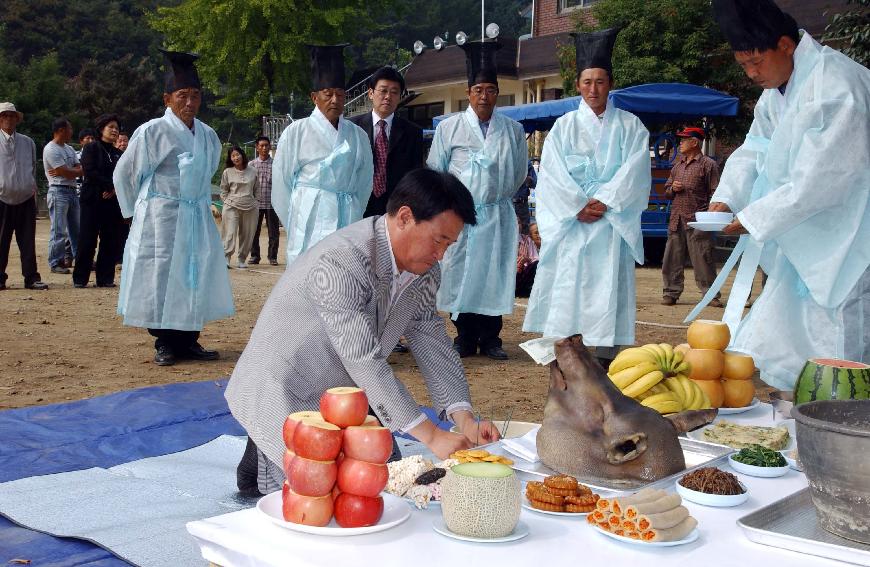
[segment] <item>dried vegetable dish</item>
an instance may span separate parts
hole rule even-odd
[[[743,494],[744,490],[741,486],[736,476],[731,473],[724,471],[714,467],[703,467],[685,475],[679,480],[680,485],[688,489],[708,494],[719,495],[736,495]]]

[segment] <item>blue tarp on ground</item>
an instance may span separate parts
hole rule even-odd
[[[0,411],[0,482],[41,475],[98,467],[104,468],[148,457],[173,453],[196,447],[223,435],[244,435],[244,430],[231,415],[223,395],[227,380],[164,385],[137,389],[74,402]],[[121,567],[129,564],[90,542],[68,538],[58,538],[20,527],[0,515],[0,566],[13,559],[29,559],[32,565],[42,567]],[[431,408],[422,408],[429,417],[438,422]],[[438,423],[442,427],[450,427],[445,423]]]
[[[612,91],[609,95],[609,99],[616,107],[633,113],[646,123],[653,122],[663,122],[707,116],[736,116],[739,99],[724,93],[696,85],[679,83],[656,83],[640,85]],[[526,133],[549,130],[557,118],[578,108],[581,97],[577,96],[568,98],[499,108],[499,112],[521,123]],[[436,116],[433,120],[433,128],[449,115]]]

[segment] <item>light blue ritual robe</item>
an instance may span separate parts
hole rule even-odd
[[[279,139],[272,167],[272,206],[287,231],[287,267],[299,256],[330,233],[361,219],[372,189],[373,177],[373,161],[370,143],[366,132],[343,117],[339,118],[337,130],[316,107],[308,118],[295,121],[286,128]]]
[[[644,262],[640,215],[647,207],[651,185],[649,133],[637,117],[608,103],[602,122],[582,99],[578,109],[558,118],[545,141],[536,190],[537,221],[542,243],[540,258],[524,324],[523,331],[558,337],[582,333],[585,345],[608,347],[633,344],[635,339],[635,264]],[[603,218],[593,223],[582,223],[575,217],[592,197],[608,206]]]
[[[765,89],[754,110],[754,120],[744,143],[728,159],[712,201],[727,204],[750,234],[743,237],[708,295],[715,294],[737,258],[743,253],[723,320],[729,324],[732,334],[730,349],[751,355],[767,384],[790,390],[807,358],[843,358],[870,363],[870,170],[870,71],[835,50],[820,45],[805,31],[794,55],[794,70],[783,96],[777,89]],[[758,265],[770,276],[747,316],[740,320]]]
[[[199,120],[195,120],[193,132],[168,107],[163,117],[151,120],[136,129],[114,171],[113,180],[123,217],[133,217],[124,255],[117,313],[123,316],[125,325],[157,329],[200,331],[206,322],[234,315],[233,299],[221,239],[210,210],[211,196],[211,179],[221,160],[221,144],[214,130]]]
[[[518,237],[518,226],[511,198],[526,177],[528,164],[528,150],[523,129],[519,123],[494,111],[485,139],[476,114],[470,106],[466,110],[447,119],[437,125],[427,162],[431,169],[448,172],[456,176],[468,188],[474,199],[477,222],[475,226],[465,226],[456,243],[448,248],[441,263],[442,282],[437,295],[437,308],[455,315],[461,313],[474,313],[493,316],[512,313],[515,292]]]

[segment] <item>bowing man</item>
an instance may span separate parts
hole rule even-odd
[[[499,93],[495,55],[500,46],[495,42],[473,42],[462,45],[466,55],[469,105],[466,111],[449,117],[437,126],[428,158],[428,167],[440,171],[448,171],[458,177],[473,195],[478,224],[465,227],[457,243],[447,251],[441,265],[442,284],[438,292],[438,309],[451,313],[458,333],[454,345],[461,358],[479,353],[498,360],[507,359],[499,334],[502,327],[502,315],[513,312],[517,249],[517,222],[512,203],[513,194],[526,177],[528,152],[522,125],[494,111]]]
[[[737,59],[749,78],[764,89],[754,109],[754,119],[744,143],[729,158],[709,210],[736,212],[736,219],[723,231],[741,236],[734,253],[700,306],[704,305],[727,277],[731,262],[743,253],[724,316],[731,329],[733,350],[751,355],[768,385],[789,390],[808,357],[831,357],[870,362],[870,172],[865,163],[870,152],[870,71],[839,52],[820,45],[805,30],[801,38],[795,19],[780,10],[772,0],[713,0],[714,14]],[[768,275],[766,286],[746,317],[740,320],[759,264]]]
[[[136,129],[114,171],[113,182],[123,217],[133,219],[124,253],[118,308],[126,325],[148,328],[150,334],[156,337],[154,362],[160,365],[171,365],[179,358],[213,360],[218,358],[218,352],[204,349],[198,342],[199,334],[205,323],[234,315],[234,305],[220,236],[210,213],[211,179],[221,160],[221,144],[214,130],[196,118],[201,102],[201,85],[194,63],[197,55],[165,51],[166,73],[163,99],[167,108],[163,117],[151,120]]]
[[[309,117],[292,122],[283,132],[278,142],[273,165],[272,206],[287,231],[286,253],[288,266],[303,252],[334,231],[361,219],[372,190],[373,168],[372,153],[366,133],[356,125],[344,119],[345,89],[343,50],[346,44],[326,46],[309,46],[313,73],[311,98],[316,107]]]
[[[543,149],[537,188],[537,219],[543,245],[523,330],[559,337],[582,333],[586,344],[595,346],[599,361],[606,367],[622,345],[634,344],[635,337],[635,262],[644,263],[640,216],[647,205],[651,183],[648,131],[637,117],[608,103],[608,95],[613,83],[611,55],[619,29],[608,29],[595,32],[575,35],[577,88],[582,98],[578,109],[558,118],[548,136]]]

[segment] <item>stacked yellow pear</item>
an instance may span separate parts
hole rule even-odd
[[[721,321],[705,320],[696,320],[689,327],[687,334],[688,345],[679,345],[679,349],[685,352],[684,359],[690,363],[689,378],[706,393],[713,407],[743,407],[750,403],[754,395],[754,386],[751,379],[755,371],[754,360],[749,356],[725,351],[730,341],[730,331],[727,325]]]
[[[608,369],[608,376],[623,394],[633,398],[643,405],[651,408],[663,414],[669,414],[691,409],[704,409],[712,407],[703,390],[689,379],[690,365],[684,358],[683,352],[666,343],[648,344],[623,350],[612,362]]]

